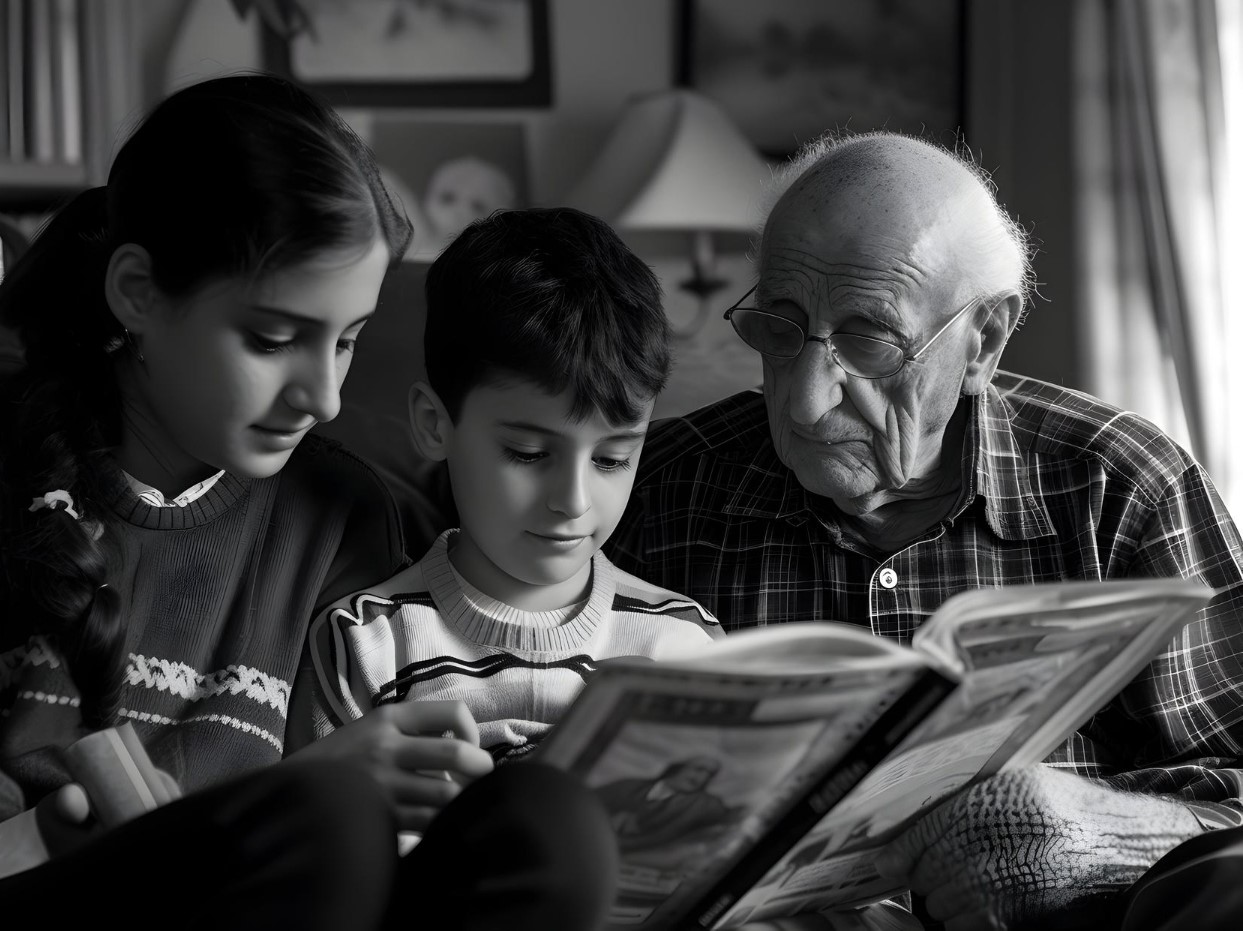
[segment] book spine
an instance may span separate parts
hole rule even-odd
[[[712,928],[723,914],[760,879],[856,785],[894,750],[898,744],[954,690],[956,683],[929,668],[916,681],[867,731],[846,755],[829,769],[747,854],[725,873],[702,897],[690,913],[689,928]]]
[[[24,118],[25,108],[25,33],[24,0],[7,0],[7,13],[5,37],[7,51],[8,127],[10,160],[17,162],[24,161],[27,155]]]
[[[72,777],[84,787],[95,814],[104,826],[116,826],[155,808],[160,804],[161,782],[140,741],[128,723],[117,728],[109,728],[89,734],[68,747],[64,753]],[[127,728],[132,732],[123,738],[121,731]]]
[[[9,44],[7,31],[9,27],[8,10],[9,0],[0,0],[0,161],[8,161],[12,159],[9,136],[9,109],[10,105],[8,84],[9,80]]]
[[[28,132],[29,153],[37,163],[53,163],[56,159],[55,132],[55,106],[53,80],[51,0],[27,0],[29,39]]]
[[[52,20],[53,81],[56,124],[55,134],[57,159],[68,164],[80,164],[83,158],[81,128],[82,120],[82,90],[81,81],[78,0],[54,0]]]

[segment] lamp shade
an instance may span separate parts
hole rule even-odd
[[[637,97],[628,104],[587,174],[567,198],[571,205],[603,218],[621,229],[644,230],[747,232],[754,229],[759,222],[762,185],[771,174],[768,166],[717,105],[701,95],[684,88]]]

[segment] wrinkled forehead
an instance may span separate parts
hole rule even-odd
[[[792,291],[806,297],[826,298],[840,289],[876,292],[886,303],[954,289],[962,276],[963,260],[955,246],[962,238],[956,231],[964,220],[965,204],[957,185],[946,186],[941,179],[921,177],[919,172],[880,172],[846,182],[828,183],[814,176],[800,180],[778,201],[767,222],[759,254],[759,300],[775,299]]]

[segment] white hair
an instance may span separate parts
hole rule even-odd
[[[1010,253],[1005,264],[1017,268],[1014,280],[1004,285],[1020,294],[1025,309],[1036,287],[1032,260],[1036,250],[1027,230],[1014,219],[997,199],[997,189],[989,173],[976,163],[970,149],[963,144],[951,149],[919,137],[883,130],[859,133],[843,130],[832,130],[805,144],[783,165],[775,169],[762,194],[761,224],[756,232],[758,242],[763,243],[767,219],[780,200],[797,182],[811,171],[824,169],[853,149],[862,157],[855,169],[844,169],[840,181],[845,182],[877,165],[876,156],[867,157],[864,150],[875,150],[873,143],[901,140],[924,146],[932,153],[949,159],[963,169],[973,178],[988,201],[997,221],[997,229],[984,231],[976,246],[983,254],[1000,250]]]

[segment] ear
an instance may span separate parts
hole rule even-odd
[[[109,262],[105,282],[105,296],[111,311],[123,328],[135,334],[141,335],[162,306],[162,296],[153,279],[151,257],[144,247],[132,243],[126,243],[114,250]]]
[[[977,395],[983,393],[995,373],[1007,341],[1020,319],[1023,303],[1021,295],[1011,292],[994,303],[981,303],[983,317],[979,318],[977,338],[974,344],[974,354],[968,361],[964,374],[962,390],[963,395]]]
[[[437,394],[429,385],[420,381],[410,387],[408,397],[408,416],[415,446],[423,456],[434,461],[442,461],[447,457],[449,444],[452,440],[454,425],[444,405]]]

